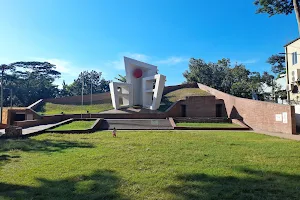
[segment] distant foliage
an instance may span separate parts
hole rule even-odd
[[[53,83],[55,79],[60,77],[60,72],[56,71],[55,65],[51,64],[47,62],[17,62],[6,65],[4,64],[0,65],[1,69],[4,68],[3,82],[4,88],[4,106],[10,106],[10,88],[14,92],[12,97],[14,106],[27,106],[38,100],[42,98],[50,98],[55,97],[59,93],[59,89]]]
[[[63,80],[62,89],[59,89],[57,85],[54,84],[54,81],[61,76],[61,72],[57,71],[55,65],[47,62],[42,62],[33,61],[29,62],[17,62],[9,64],[1,64],[0,69],[4,69],[3,78],[4,91],[3,106],[10,106],[11,99],[10,90],[12,90],[12,98],[13,106],[27,106],[35,102],[40,99],[60,97],[77,95],[81,95],[82,83],[82,79],[84,82],[84,94],[90,94],[91,90],[95,93],[109,92],[109,82],[111,82],[101,78],[102,73],[94,71],[89,72],[85,71],[79,74],[78,78],[74,80],[75,81],[68,86]]]
[[[64,82],[63,81],[62,89],[60,92],[60,96],[70,96],[81,95],[82,93],[82,84],[83,86],[83,93],[84,95],[88,94],[95,93],[100,93],[109,92],[109,85],[110,81],[108,81],[103,78],[101,78],[102,74],[101,72],[97,72],[93,70],[91,71],[84,71],[79,74],[78,78],[73,81],[74,82],[68,85]]]
[[[211,62],[207,63],[204,60],[192,58],[189,63],[189,70],[185,71],[182,75],[186,78],[186,82],[191,83],[197,82],[214,88],[227,93],[240,97],[248,98],[252,98],[253,92],[259,94],[263,93],[262,87],[263,83],[269,84],[274,77],[267,72],[262,75],[258,72],[252,72],[246,68],[243,64],[237,64],[231,65],[230,59],[222,59],[215,63]]]
[[[123,83],[126,83],[126,76],[125,76],[118,74],[118,77],[115,77],[115,79]]]
[[[272,65],[272,69],[271,69],[273,73],[277,75],[277,77],[278,79],[280,75],[285,74],[286,74],[285,57],[284,55],[280,55],[276,54],[278,55],[272,55],[272,56],[268,58],[267,62]]]

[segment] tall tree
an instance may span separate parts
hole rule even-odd
[[[297,19],[299,35],[300,33],[300,0],[255,0],[254,3],[255,5],[259,6],[259,7],[256,12],[259,13],[265,13],[269,14],[270,17],[277,14],[283,14],[288,15],[295,11],[296,19]]]
[[[286,72],[285,61],[285,57],[286,56],[282,55],[276,54],[278,55],[272,55],[272,56],[268,58],[267,63],[271,64],[272,66],[271,72],[272,71],[277,77],[275,78],[280,78],[278,77],[282,74],[285,74]]]
[[[115,79],[123,83],[126,83],[126,76],[125,76],[118,74],[118,77],[115,77]]]
[[[204,84],[224,92],[240,97],[251,98],[253,92],[260,93],[262,92],[262,85],[265,80],[261,77],[260,73],[256,72],[252,72],[247,69],[243,64],[237,64],[237,63],[232,66],[231,65],[230,59],[224,59],[220,60],[216,63],[211,62],[207,63],[201,59],[197,59],[191,58],[189,65],[189,70],[184,71],[183,76],[186,78],[186,82],[196,82]]]
[[[108,81],[102,78],[101,80],[101,76],[102,74],[101,72],[97,72],[93,70],[91,72],[85,71],[81,72],[78,77],[78,78],[74,80],[74,82],[67,86],[70,93],[70,95],[81,95],[82,89],[82,84],[84,84],[84,87],[83,94],[90,94],[92,90],[92,93],[99,93],[108,92],[109,90],[109,85],[110,81]]]
[[[48,98],[55,97],[58,93],[58,88],[54,83],[55,79],[60,77],[60,72],[56,71],[55,65],[47,62],[38,62],[35,61],[31,62],[17,62],[6,65],[1,65],[7,69],[3,75],[4,83],[4,87],[9,90],[4,90],[4,105],[9,105],[10,93],[11,88],[13,92],[13,101],[14,105],[21,106],[27,106],[36,101],[42,98]]]

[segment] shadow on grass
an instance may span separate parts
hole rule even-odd
[[[91,144],[86,142],[74,142],[62,140],[37,140],[29,138],[25,139],[10,139],[0,140],[0,166],[11,161],[12,161],[12,159],[20,158],[20,156],[16,155],[9,155],[14,153],[15,152],[21,151],[26,152],[42,152],[46,153],[57,152],[61,152],[64,150],[71,148],[92,148],[95,146]]]
[[[113,171],[105,170],[100,171],[96,171],[90,175],[83,175],[60,180],[37,179],[39,182],[39,186],[28,186],[9,184],[0,182],[0,199],[4,198],[13,199],[11,200],[20,199],[44,199],[42,200],[63,199],[81,200],[92,199],[121,199],[123,200],[128,199],[117,191],[120,185],[120,180]]]
[[[169,186],[166,190],[181,199],[276,199],[280,200],[285,199],[299,199],[300,195],[300,174],[292,175],[278,172],[262,171],[258,171],[246,168],[238,170],[242,173],[241,177],[225,176],[215,176],[204,174],[185,174],[176,177],[181,184],[177,185]]]
[[[12,139],[0,140],[0,152],[4,152],[14,150],[24,151],[27,152],[31,151],[38,152],[57,152],[62,151],[69,148],[92,148],[95,146],[91,144],[84,142],[74,142],[63,140],[37,140],[29,138],[25,139],[18,139],[14,140]]]

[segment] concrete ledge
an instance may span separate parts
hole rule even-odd
[[[72,134],[77,133],[75,134],[92,133],[98,131],[96,130],[101,130],[101,126],[103,119],[101,118],[96,119],[90,118],[85,118],[83,119],[70,119],[58,124],[57,125],[46,130],[45,131],[45,132],[50,133],[59,133]],[[89,128],[87,129],[79,130],[73,129],[75,130],[50,130],[52,129],[62,125],[68,124],[75,121],[93,121],[91,120],[95,120],[94,124]]]
[[[222,127],[224,128],[218,127],[181,127],[177,126],[173,128],[176,130],[249,130],[248,126],[247,128],[243,127]]]
[[[175,117],[174,120],[176,122],[189,122],[194,123],[192,122],[205,123],[231,123],[232,121],[231,119],[222,117]]]
[[[29,109],[33,109],[37,108],[40,104],[42,104],[44,100],[42,99],[41,99],[37,101],[27,107]]]
[[[169,120],[171,124],[175,130],[250,130],[250,128],[240,121],[236,119],[232,119],[218,118],[213,118],[219,120],[220,119],[223,121],[219,121],[215,123],[230,122],[231,122],[240,126],[242,127],[240,127],[203,127],[187,127],[177,126],[175,122],[200,122],[201,123],[210,122],[212,121],[207,121],[206,118],[195,118],[191,121],[184,121],[184,118],[176,118],[174,122],[174,120],[173,118],[169,118]],[[198,119],[205,119],[204,121]],[[197,119],[199,120],[197,121],[193,121]],[[176,120],[179,119],[178,121]]]

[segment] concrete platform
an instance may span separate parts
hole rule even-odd
[[[122,108],[118,110],[113,109],[111,110],[101,112],[98,114],[140,114],[138,113],[147,114],[159,114],[164,113],[156,110],[143,109],[145,108],[136,109],[131,107],[129,108]]]
[[[102,125],[101,129],[106,130],[111,130],[115,127],[118,130],[172,130],[173,128],[169,121],[170,120],[164,119],[105,119],[102,124]]]

